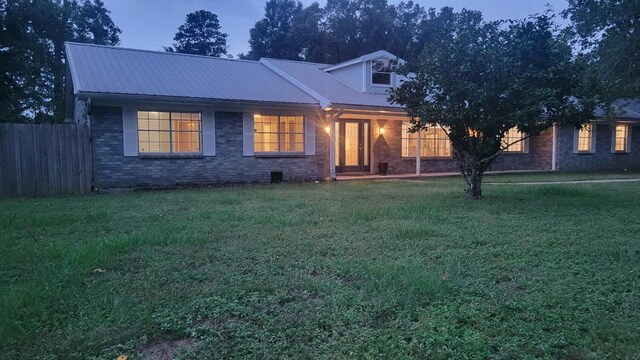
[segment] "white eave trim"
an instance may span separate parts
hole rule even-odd
[[[67,66],[69,66],[70,71],[72,79],[72,83],[74,88],[74,95],[78,95],[80,91],[80,87],[79,80],[75,66],[75,63],[73,59],[72,52],[69,47],[69,43],[68,42],[64,44],[66,56]]]
[[[328,99],[295,78],[289,74],[285,72],[276,66],[267,59],[262,57],[259,62],[297,87],[320,102],[321,108],[326,108],[331,107],[331,103]]]
[[[326,72],[328,72],[345,67],[355,64],[383,57],[390,60],[397,59],[400,64],[404,64],[406,62],[402,59],[401,59],[385,50],[381,50],[365,55],[360,57],[345,61],[322,69]]]

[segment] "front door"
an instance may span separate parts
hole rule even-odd
[[[347,172],[370,172],[370,124],[369,120],[339,119],[336,125],[335,144],[336,148],[335,155],[336,172],[344,173]]]

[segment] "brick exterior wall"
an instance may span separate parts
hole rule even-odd
[[[123,155],[123,130],[122,109],[118,107],[93,107],[91,114],[91,122],[94,175],[94,186],[99,189],[112,188],[145,187],[246,182],[269,182],[271,171],[283,171],[285,180],[290,181],[323,179],[327,174],[328,169],[327,158],[327,136],[322,125],[316,122],[316,156],[284,157],[243,157],[242,134],[243,119],[242,113],[216,112],[215,116],[216,156],[183,159],[173,158],[150,159]]]
[[[92,108],[91,121],[93,159],[93,183],[96,188],[160,187],[182,185],[202,185],[220,183],[269,182],[271,171],[283,171],[285,181],[299,181],[323,179],[329,176],[328,152],[329,143],[322,119],[316,119],[316,155],[289,157],[243,157],[242,112],[215,112],[216,155],[196,158],[143,158],[123,155],[123,132],[122,109],[118,107],[97,107]],[[557,169],[561,171],[616,171],[640,169],[640,126],[632,127],[631,154],[611,154],[611,131],[608,125],[597,125],[596,154],[573,154],[574,129],[570,126],[558,127]],[[388,174],[415,174],[415,158],[402,158],[401,134],[403,122],[395,120],[371,120],[372,138],[372,173],[379,173],[378,163],[387,162],[389,166]],[[538,136],[529,139],[529,154],[502,154],[489,169],[494,171],[509,170],[552,170],[552,152],[553,130],[549,129]],[[451,158],[422,158],[421,163],[421,173],[455,172],[459,170]],[[381,127],[385,130],[384,135],[378,135]]]
[[[402,122],[394,120],[372,120],[373,163],[373,173],[379,173],[378,162],[389,162],[388,174],[402,174],[415,173],[416,167],[415,158],[403,158],[401,141],[402,135]],[[506,153],[499,156],[490,169],[494,171],[511,170],[552,170],[552,148],[553,132],[550,128],[537,136],[529,139],[529,153],[510,154]],[[452,158],[421,158],[421,173],[455,172],[459,171]],[[384,127],[384,135],[379,135],[380,127]]]
[[[596,130],[596,140],[595,153],[583,154],[579,154],[573,153],[574,135],[574,127],[569,125],[559,127],[558,140],[557,167],[558,171],[623,171],[624,169],[633,170],[640,170],[640,126],[631,126],[631,153],[611,153],[612,133],[611,127],[607,124],[599,124]]]

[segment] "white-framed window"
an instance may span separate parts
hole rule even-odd
[[[523,153],[527,152],[527,139],[523,140],[523,138],[526,136],[514,127],[507,131],[504,136],[502,142],[502,146],[504,147],[503,152],[516,153]]]
[[[254,114],[254,153],[304,153],[304,117],[299,115],[268,115]]]
[[[137,111],[138,139],[138,149],[139,153],[156,153],[161,154],[184,153],[198,153],[202,152],[202,142],[201,113],[193,112],[171,112],[149,111]]]
[[[385,86],[391,86],[391,78],[392,74],[389,61],[387,60],[380,59],[371,61],[371,81],[372,85]]]
[[[420,131],[420,157],[450,157],[452,153],[450,141],[445,131],[440,126],[431,126]],[[412,126],[410,122],[402,122],[402,157],[416,157],[417,147],[417,139],[418,133],[412,133],[408,131]]]
[[[589,123],[584,125],[580,128],[575,130],[574,137],[574,153],[595,153],[595,137],[596,125]]]
[[[626,124],[617,124],[614,131],[613,138],[612,151],[618,153],[626,153],[630,152],[630,126]]]

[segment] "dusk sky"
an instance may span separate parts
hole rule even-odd
[[[231,0],[227,1],[213,0],[103,0],[115,23],[122,30],[120,46],[153,50],[162,50],[164,46],[169,46],[178,27],[183,24],[188,13],[202,9],[208,10],[218,15],[221,25],[222,31],[228,34],[229,53],[236,57],[238,53],[248,52],[249,29],[264,16],[264,6],[267,0]],[[433,7],[438,9],[445,6],[450,6],[457,10],[465,8],[482,11],[486,20],[523,18],[531,14],[543,12],[548,2],[557,13],[564,10],[567,5],[565,0],[433,0],[431,1],[415,1],[426,7]],[[313,0],[302,0],[305,6],[311,4]],[[320,0],[319,4],[324,5],[325,0]],[[401,2],[392,0],[389,3]]]

